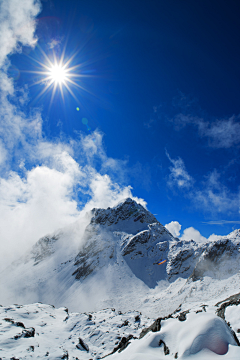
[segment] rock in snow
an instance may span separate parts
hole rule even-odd
[[[178,359],[240,359],[240,296],[235,289],[239,290],[240,242],[240,229],[209,243],[199,244],[193,240],[186,241],[176,238],[147,210],[129,197],[114,208],[102,209],[94,209],[84,218],[69,226],[39,240],[27,254],[9,267],[0,274],[0,301],[4,306],[0,307],[0,359],[43,359],[97,359],[104,358],[124,360],[138,359]],[[69,306],[70,312],[64,307],[57,309],[52,306],[39,303],[39,301],[57,306]],[[9,302],[26,304],[8,306]]]

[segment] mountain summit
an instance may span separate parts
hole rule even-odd
[[[143,224],[147,224],[158,223],[157,219],[148,211],[140,204],[138,204],[130,198],[128,198],[123,201],[119,203],[116,207],[104,209],[97,209],[93,208],[91,212],[92,216],[90,224],[98,224],[102,225],[111,226],[115,229],[121,229],[119,230],[125,229],[125,231],[129,224],[131,227],[131,231],[133,232],[135,228],[143,229]],[[133,226],[135,222],[136,226]]]
[[[167,250],[169,247],[169,242],[174,239],[165,227],[158,222],[154,216],[141,205],[129,198],[112,208],[104,209],[93,209],[90,223],[86,228],[84,235],[85,243],[75,259],[74,266],[78,266],[73,274],[78,279],[83,279],[94,271],[99,271],[102,267],[111,266],[114,264],[124,263],[138,279],[142,280],[148,287],[154,287],[158,280],[165,278],[166,265],[161,268],[156,267],[157,263],[167,256]]]

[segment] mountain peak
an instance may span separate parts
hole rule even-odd
[[[134,224],[142,226],[143,224],[147,224],[158,223],[157,219],[147,210],[140,204],[139,204],[134,200],[130,198],[126,198],[126,199],[122,201],[112,208],[108,207],[107,209],[101,209],[93,208],[91,212],[92,214],[91,224],[97,224],[109,226],[119,224],[123,222],[123,220],[126,225],[126,222],[130,222]]]

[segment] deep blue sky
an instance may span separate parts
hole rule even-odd
[[[23,53],[12,56],[11,61],[20,71],[20,76],[15,81],[17,86],[29,85],[30,108],[41,107],[44,121],[44,132],[47,139],[62,136],[76,138],[80,132],[87,134],[89,131],[80,119],[87,118],[92,133],[96,129],[104,134],[104,146],[109,157],[128,161],[124,166],[124,178],[115,174],[117,181],[133,186],[133,194],[146,200],[150,211],[164,224],[176,219],[185,228],[191,226],[199,230],[206,237],[214,232],[218,234],[227,234],[234,228],[239,228],[239,220],[239,154],[240,132],[239,120],[240,108],[240,46],[240,6],[237,1],[176,0],[158,1],[105,0],[97,1],[50,0],[42,2],[42,10],[38,17],[38,46],[33,50],[23,48]],[[64,103],[58,92],[50,107],[51,91],[38,99],[37,97],[43,85],[32,86],[39,76],[24,71],[36,70],[36,59],[44,62],[40,47],[50,58],[52,53],[49,44],[53,40],[59,44],[53,49],[58,56],[66,45],[66,59],[75,54],[72,65],[82,64],[77,72],[90,76],[80,80],[87,92],[71,87],[78,101],[65,91]],[[224,220],[234,222],[223,225],[210,225],[203,222]]]

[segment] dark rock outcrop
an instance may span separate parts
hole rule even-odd
[[[80,338],[79,337],[79,342],[76,346],[79,350],[83,350],[84,351],[89,352],[89,348],[87,344]]]
[[[15,335],[14,338],[16,340],[20,338],[27,338],[34,337],[35,335],[35,329],[33,328],[27,328],[29,329],[24,329],[21,334]]]
[[[170,351],[166,344],[163,340],[160,340],[159,342],[159,346],[163,345],[164,347],[164,353],[165,355],[169,355]]]

